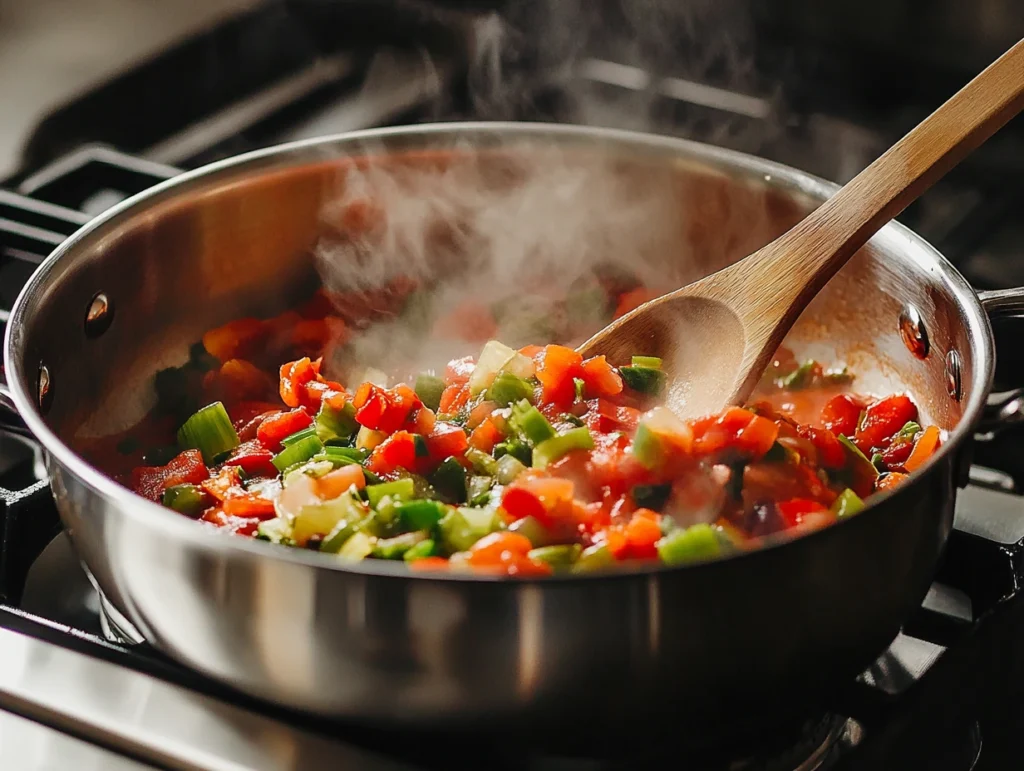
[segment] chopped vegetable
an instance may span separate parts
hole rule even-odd
[[[167,507],[191,517],[198,517],[209,504],[209,499],[201,488],[193,484],[178,484],[167,488],[163,493],[162,504]]]
[[[838,518],[851,516],[860,512],[864,507],[864,503],[860,498],[853,490],[848,488],[841,493],[836,499],[831,508],[832,513]]]
[[[660,396],[664,391],[667,380],[667,376],[659,369],[647,367],[630,366],[619,368],[620,375],[627,386],[640,393],[653,396]]]
[[[397,498],[403,500],[412,500],[415,496],[415,484],[413,480],[407,477],[396,481],[377,484],[367,486],[366,493],[371,506],[376,507],[384,497]]]
[[[450,456],[442,462],[429,478],[432,485],[445,500],[451,503],[464,503],[467,499],[467,478],[465,469],[455,457]]]
[[[339,400],[324,398],[315,420],[315,433],[324,442],[336,439],[350,437],[358,431],[360,427],[355,418],[355,409],[351,401],[345,401],[340,406],[335,402]]]
[[[427,374],[420,374],[416,380],[414,390],[425,406],[436,412],[439,408],[441,397],[446,387],[445,381],[441,378]]]
[[[272,460],[273,465],[282,473],[295,466],[311,459],[322,451],[324,447],[317,435],[311,434],[287,446],[277,455]]]
[[[579,557],[583,548],[578,544],[561,544],[531,549],[528,553],[529,558],[546,563],[555,567],[564,567],[571,566]]]
[[[633,368],[651,369],[660,370],[662,367],[662,359],[657,357],[649,356],[642,356],[634,355],[631,359],[631,364]]]
[[[526,380],[506,372],[498,374],[486,392],[487,399],[496,403],[501,406],[505,406],[524,400],[530,401],[533,397],[533,386]]]
[[[519,402],[513,407],[510,422],[523,441],[536,445],[555,436],[555,431],[543,414],[534,406],[524,400]]]
[[[533,452],[533,467],[543,469],[551,463],[569,452],[576,450],[589,450],[594,448],[594,442],[589,429],[584,427],[571,430],[546,440],[536,445]]]
[[[178,444],[184,449],[199,449],[205,462],[209,465],[218,456],[233,449],[239,445],[240,441],[223,403],[215,402],[202,408],[190,417],[179,430],[177,436]]]
[[[670,565],[675,565],[707,560],[717,557],[722,549],[714,530],[707,524],[697,524],[685,529],[677,530],[659,540],[657,544],[658,554],[662,561]]]

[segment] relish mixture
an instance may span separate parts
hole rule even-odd
[[[917,407],[906,394],[875,398],[850,391],[853,376],[780,351],[750,405],[692,421],[682,421],[658,402],[666,381],[659,360],[638,350],[628,366],[612,366],[602,355],[584,360],[572,348],[556,345],[511,347],[490,339],[476,356],[450,361],[443,372],[427,372],[390,385],[385,374],[371,369],[349,379],[349,388],[324,375],[323,356],[340,353],[365,314],[412,301],[413,287],[398,282],[377,293],[330,297],[322,290],[303,306],[270,319],[243,318],[207,332],[185,365],[156,375],[157,409],[128,433],[80,448],[84,455],[142,496],[213,527],[291,547],[318,550],[345,560],[380,559],[405,561],[413,570],[471,570],[523,576],[602,569],[643,560],[681,565],[755,547],[778,535],[805,532],[857,514],[871,494],[898,485],[936,451],[944,437],[938,427],[920,425]],[[605,289],[584,299],[600,324],[627,312],[654,295],[644,288]],[[465,305],[442,323],[467,325],[484,334],[496,328],[491,309]]]

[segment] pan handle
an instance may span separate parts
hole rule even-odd
[[[991,396],[977,430],[980,435],[994,435],[1015,426],[1024,425],[1024,387],[1015,390]],[[1024,287],[978,292],[978,296],[985,311],[992,320],[1019,317],[1024,318]]]

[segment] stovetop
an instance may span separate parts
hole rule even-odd
[[[888,650],[820,714],[767,746],[725,748],[715,757],[680,759],[669,737],[653,738],[619,757],[585,758],[529,746],[529,737],[475,736],[415,736],[313,719],[240,695],[172,662],[145,644],[124,640],[73,554],[47,489],[36,445],[6,430],[0,437],[0,768],[358,768],[524,768],[539,771],[668,767],[765,771],[922,768],[957,771],[1015,768],[1024,714],[1024,434],[1018,429],[978,442],[971,483],[959,497],[954,532],[932,590]],[[594,34],[592,17],[575,45],[572,34],[523,36],[528,23],[510,31],[490,12],[412,0],[395,4],[295,0],[262,4],[124,73],[40,121],[27,146],[22,169],[0,189],[0,324],[24,281],[45,254],[91,216],[183,168],[275,142],[379,125],[479,117],[585,122],[685,136],[761,154],[842,183],[952,91],[934,82],[917,99],[869,104],[844,101],[820,81],[845,70],[837,64],[794,77],[807,60],[762,40],[750,68],[731,58],[699,68],[703,48],[675,67],[656,46],[645,57]],[[979,289],[1023,284],[1024,134],[1019,121],[901,218],[936,243]],[[1005,390],[1024,383],[1024,353],[1015,345],[1002,345],[997,386]],[[997,327],[997,338],[1012,341],[1022,332],[1019,319]],[[533,23],[563,22],[555,5]],[[357,8],[359,25],[337,14]],[[552,42],[567,46],[568,56],[544,47]]]

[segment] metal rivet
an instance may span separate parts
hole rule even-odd
[[[920,313],[914,305],[906,304],[899,315],[899,329],[901,337],[908,350],[919,359],[925,359],[929,352],[929,339]]]
[[[48,411],[52,402],[52,386],[50,376],[48,369],[45,365],[40,364],[38,369],[37,388],[37,396],[38,402],[41,412],[45,415]]]
[[[959,402],[962,397],[962,362],[959,354],[956,350],[952,350],[947,353],[945,364],[945,371],[947,391],[951,398]]]
[[[100,291],[92,298],[86,312],[84,328],[86,336],[90,338],[98,337],[108,329],[113,319],[113,308],[112,304],[106,295]]]

